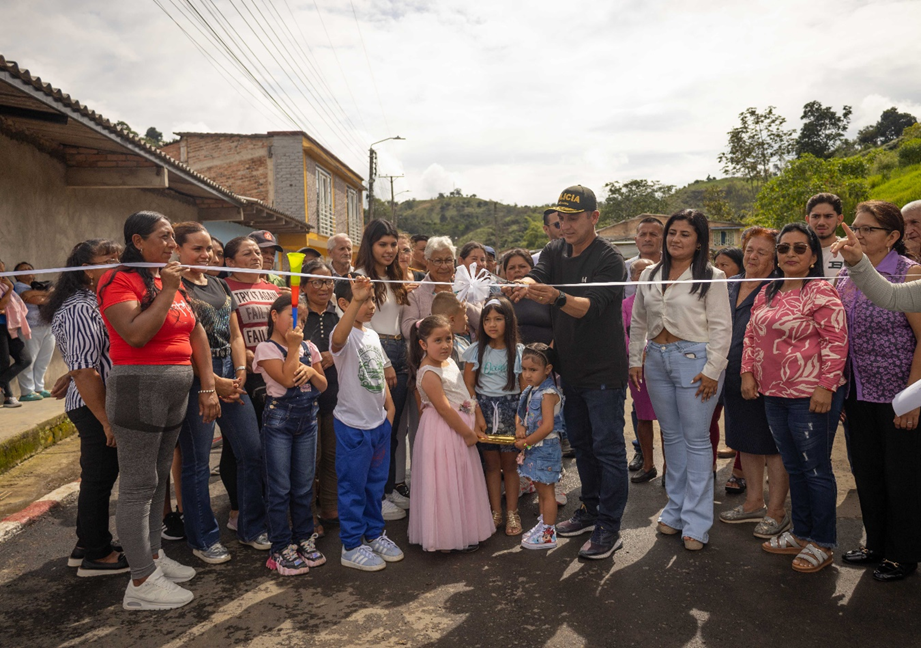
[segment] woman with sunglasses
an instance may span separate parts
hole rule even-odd
[[[769,553],[795,555],[792,568],[801,573],[817,572],[831,564],[836,543],[836,483],[832,469],[830,453],[844,397],[843,376],[848,347],[847,325],[843,306],[837,292],[828,282],[815,279],[823,276],[822,249],[816,234],[803,221],[786,224],[777,237],[776,264],[783,281],[773,281],[759,292],[754,302],[743,345],[741,387],[743,398],[752,400],[763,396],[768,423],[789,478],[793,529],[762,543],[762,548]]]
[[[316,259],[306,264],[301,271],[306,275],[318,275],[326,278],[314,277],[302,280],[302,289],[307,301],[307,315],[304,327],[304,337],[312,342],[321,353],[322,365],[327,381],[327,387],[318,400],[318,434],[316,475],[317,485],[316,491],[319,501],[317,533],[321,537],[325,535],[325,527],[338,524],[337,477],[335,464],[336,452],[336,439],[333,421],[333,411],[337,403],[338,387],[338,375],[330,350],[330,336],[340,318],[332,298],[334,289],[333,268],[321,259]]]
[[[844,406],[850,425],[850,453],[866,534],[866,545],[843,554],[844,562],[856,565],[878,565],[873,575],[876,580],[884,582],[899,580],[915,571],[921,556],[921,483],[916,479],[918,459],[921,455],[921,437],[918,433],[919,409],[896,416],[891,403],[896,393],[921,379],[921,314],[892,312],[873,304],[849,276],[849,268],[844,268],[838,276],[837,286],[846,310],[850,337],[849,360],[849,389]],[[852,228],[864,253],[874,268],[894,285],[921,279],[921,266],[906,257],[903,243],[904,221],[898,206],[882,201],[868,201],[858,205]]]

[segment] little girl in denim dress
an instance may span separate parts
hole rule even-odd
[[[541,513],[536,526],[524,535],[521,544],[525,549],[550,549],[557,545],[556,527],[557,505],[554,487],[561,480],[562,466],[562,454],[560,442],[560,433],[563,428],[562,410],[563,398],[557,386],[553,373],[553,350],[543,343],[534,343],[526,346],[522,354],[522,379],[527,386],[520,398],[516,418],[516,447],[524,451],[518,458],[518,471],[520,476],[529,478],[536,487]]]

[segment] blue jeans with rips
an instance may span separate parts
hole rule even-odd
[[[824,414],[809,412],[810,398],[787,398],[764,396],[767,420],[789,477],[793,534],[799,539],[832,549],[836,547],[836,508],[837,488],[830,457],[831,447],[843,404],[845,388],[839,388],[833,395],[830,411]]]
[[[628,475],[624,434],[624,410],[627,387],[610,388],[603,385],[596,389],[577,388],[563,379],[562,386],[567,400],[563,412],[570,443],[575,452],[577,467],[582,486],[581,500],[589,516],[596,518],[596,525],[611,533],[619,533],[628,493]]]
[[[211,505],[209,488],[210,476],[210,456],[216,423],[204,423],[198,411],[198,392],[201,383],[196,376],[191,387],[188,408],[179,437],[182,459],[182,481],[183,513],[188,543],[193,549],[206,550],[220,540],[220,530]],[[240,539],[251,542],[266,530],[265,505],[263,494],[263,455],[255,411],[248,395],[242,394],[242,403],[221,403],[221,415],[216,422],[220,427],[224,442],[232,446],[237,464],[237,481],[240,511],[237,532]],[[211,359],[215,376],[234,378],[232,357]]]
[[[665,485],[669,500],[658,520],[673,528],[682,530],[683,535],[707,544],[714,517],[713,490],[713,457],[709,434],[710,423],[718,400],[715,395],[705,402],[695,395],[701,383],[692,383],[693,378],[703,370],[707,362],[706,343],[680,341],[668,344],[651,343],[647,344],[644,378],[661,429],[666,463]],[[721,373],[717,394],[722,387],[723,377]]]

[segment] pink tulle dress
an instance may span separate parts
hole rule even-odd
[[[452,359],[443,367],[422,366],[417,375],[417,384],[424,408],[421,415],[413,450],[410,510],[408,534],[410,543],[421,545],[424,551],[460,550],[489,538],[495,531],[488,500],[485,479],[476,446],[466,446],[462,437],[449,426],[433,407],[422,386],[422,379],[429,371],[437,374],[441,380],[449,403],[459,411],[461,416],[468,425],[473,426],[475,401],[469,395],[461,373]]]

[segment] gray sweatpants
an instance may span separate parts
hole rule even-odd
[[[134,579],[146,578],[156,570],[151,555],[161,550],[161,516],[173,454],[187,408],[193,373],[190,365],[118,365],[113,367],[107,378],[106,411],[117,442],[119,469],[119,489],[116,513],[116,528]]]

